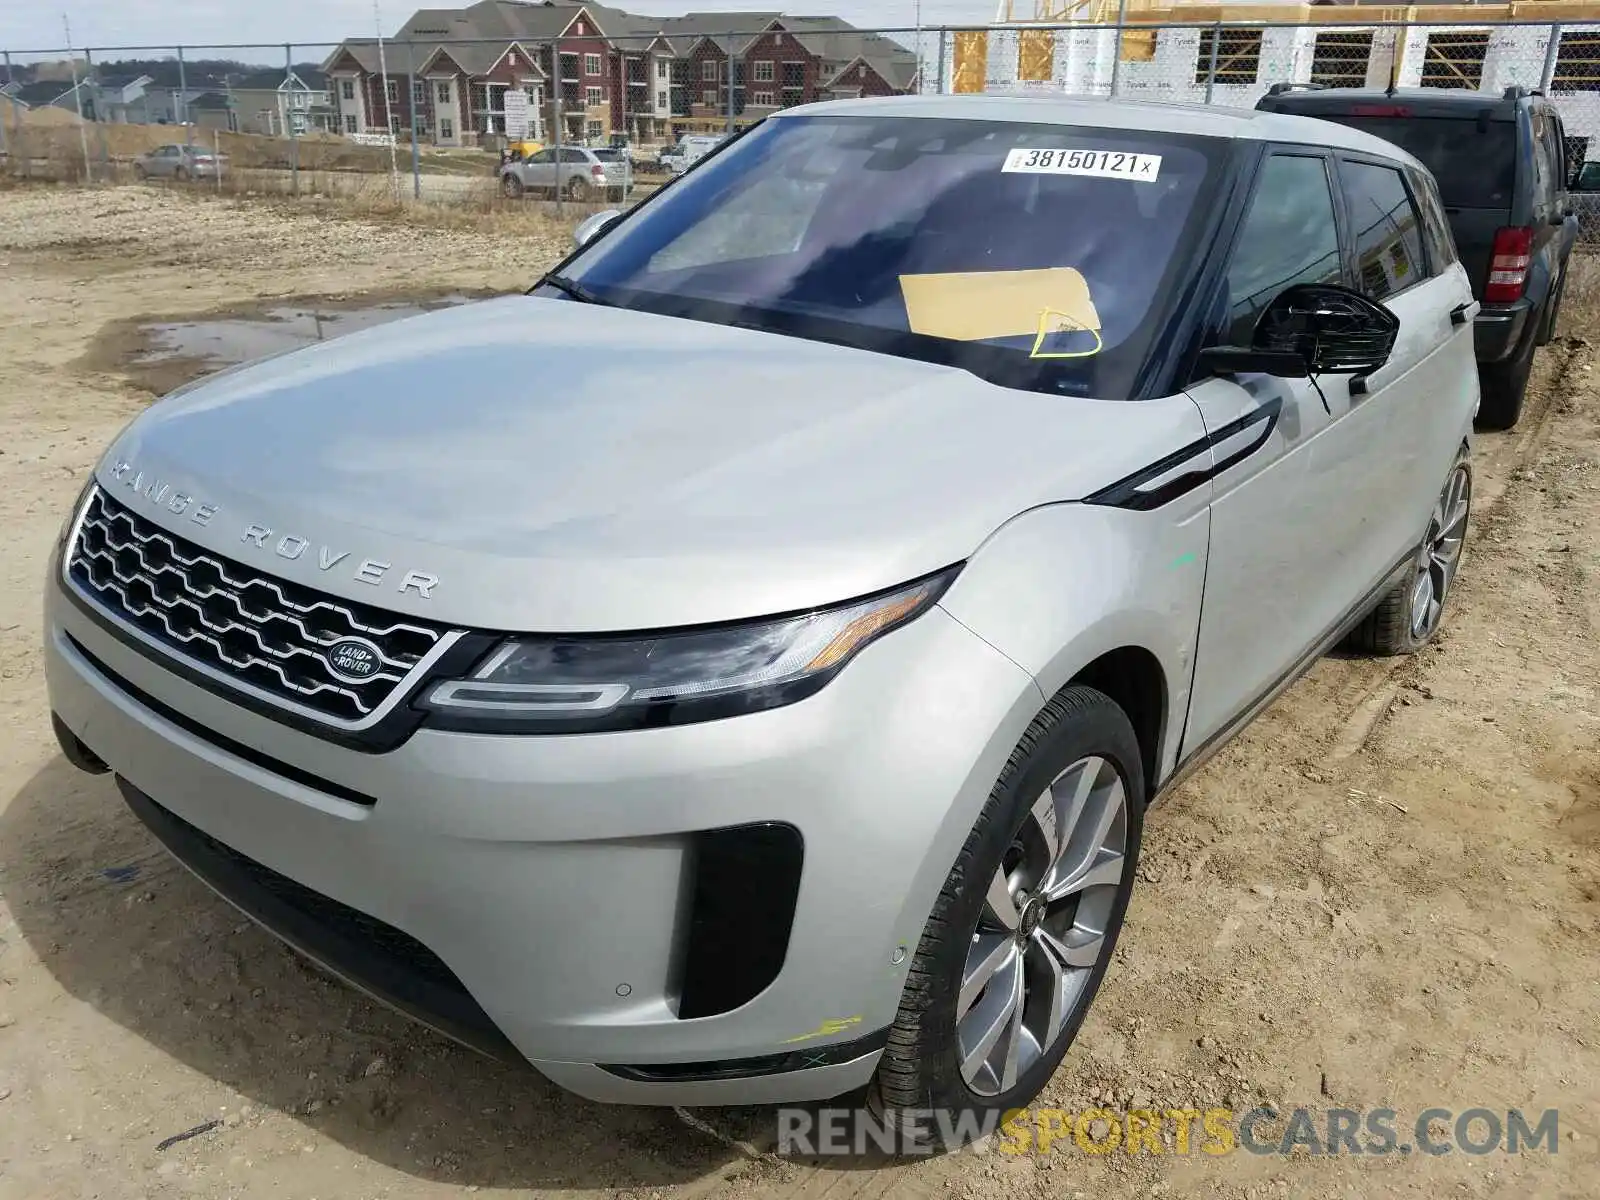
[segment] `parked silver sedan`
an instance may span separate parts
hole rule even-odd
[[[197,179],[216,179],[227,170],[228,156],[203,147],[171,144],[159,147],[135,159],[134,169],[139,178],[169,178],[178,180]]]

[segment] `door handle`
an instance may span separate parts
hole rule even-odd
[[[1463,302],[1451,310],[1449,315],[1452,326],[1458,326],[1466,323],[1477,314],[1479,307],[1477,301]]]

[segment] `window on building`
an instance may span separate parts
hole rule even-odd
[[[341,82],[341,95],[343,100],[352,101],[355,99],[355,94],[354,81],[347,79]]]
[[[775,78],[775,64],[771,61],[756,61],[753,65],[755,82],[773,82]]]
[[[597,120],[587,121],[586,134],[589,139],[597,139],[604,136],[604,122]]]
[[[393,104],[398,102],[398,80],[391,78],[386,80],[386,95],[389,102]]]
[[[587,107],[596,107],[602,105],[604,101],[604,94],[602,89],[598,87],[590,87],[586,88],[585,101]]]
[[[1556,64],[1552,79],[1552,92],[1600,91],[1600,33],[1561,31]]]
[[[572,53],[561,53],[559,73],[562,82],[576,82],[579,74],[580,56]]]
[[[425,81],[415,81],[412,86],[412,102],[414,106],[424,106],[427,102],[427,93]]]
[[[712,60],[705,60],[702,65],[702,79],[706,82],[715,82],[718,78],[719,74],[717,61]]]
[[[454,140],[455,135],[453,125],[453,121],[449,118],[441,118],[439,125],[440,139],[446,141]]]
[[[398,135],[400,128],[400,117],[396,114],[391,114],[389,118],[389,130],[392,135]]]
[[[783,62],[783,82],[784,89],[804,89],[806,75],[804,62]]]
[[[597,54],[584,54],[584,73],[589,76],[599,76],[602,72],[601,56]]]
[[[346,133],[353,134],[359,132],[357,117],[352,114],[344,116],[344,125]]]
[[[451,102],[451,85],[447,82],[439,82],[436,86],[436,98],[438,103],[443,104],[447,104]]]
[[[1347,162],[1341,164],[1340,173],[1357,243],[1359,276],[1362,290],[1371,298],[1379,301],[1420,281],[1424,278],[1421,221],[1398,170],[1369,163]]]
[[[665,81],[669,78],[670,66],[668,59],[658,57],[655,61],[656,69],[656,79]]]
[[[1219,31],[1209,29],[1201,31],[1195,78],[1196,84],[1205,84],[1211,76],[1213,52],[1215,56],[1215,83],[1254,85],[1258,77],[1262,45],[1262,30],[1226,29]]]
[[[706,89],[703,94],[703,103],[706,107],[713,108],[718,107],[718,92],[714,89]]]
[[[1434,31],[1428,34],[1420,84],[1424,87],[1478,89],[1481,82],[1489,35],[1485,32]]]
[[[1365,87],[1373,39],[1372,30],[1359,32],[1319,31],[1315,36],[1310,83],[1326,87]]]
[[[774,107],[774,93],[770,91],[757,91],[753,93],[753,105],[757,107]]]
[[[667,90],[661,90],[656,93],[656,106],[658,110],[664,110],[668,108],[669,104],[669,96]]]

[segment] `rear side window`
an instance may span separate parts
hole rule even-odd
[[[1358,256],[1359,288],[1373,299],[1384,299],[1426,278],[1422,244],[1421,220],[1405,186],[1401,172],[1396,168],[1361,162],[1345,161],[1339,167]]]
[[[1428,256],[1429,276],[1440,275],[1458,259],[1452,235],[1434,180],[1424,172],[1413,172],[1410,177],[1413,196],[1421,213],[1423,234]]]
[[[1342,283],[1342,267],[1334,207],[1324,158],[1279,154],[1265,161],[1227,273],[1229,311],[1227,341],[1235,345],[1249,345],[1259,314],[1282,290],[1296,283]]]
[[[1443,202],[1449,208],[1511,208],[1515,183],[1516,149],[1515,125],[1508,121],[1490,122],[1481,132],[1475,118],[1421,118],[1405,116],[1382,117],[1353,114],[1315,114],[1392,142],[1423,163],[1436,177]]]

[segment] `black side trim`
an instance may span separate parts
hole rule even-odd
[[[1386,573],[1382,581],[1347,610],[1329,631],[1315,641],[1308,652],[1277,677],[1253,699],[1249,701],[1217,732],[1193,750],[1186,753],[1180,745],[1180,758],[1174,769],[1156,788],[1154,792],[1162,794],[1184,781],[1250,723],[1253,718],[1290,686],[1364,618],[1376,603],[1399,579],[1416,558],[1417,550],[1413,549]]]
[[[727,1013],[750,1001],[775,981],[785,961],[797,902],[804,855],[802,834],[793,825],[773,822],[729,827],[694,834],[691,855],[693,887],[677,1017],[689,1019]]]
[[[1222,426],[1152,464],[1086,497],[1085,503],[1141,511],[1156,509],[1202,486],[1255,453],[1267,442],[1281,415],[1283,401],[1281,396],[1268,399],[1247,414]],[[1250,444],[1211,466],[1196,462],[1191,469],[1150,492],[1139,489],[1227,440],[1258,425],[1262,426],[1258,435]]]
[[[674,1083],[753,1078],[845,1063],[884,1049],[888,1045],[888,1027],[851,1041],[758,1057],[721,1061],[642,1065],[598,1064],[602,1069],[618,1077],[640,1082]]]
[[[250,859],[182,820],[119,776],[117,783],[131,810],[184,866],[220,895],[284,942],[394,1009],[482,1053],[510,1062],[526,1062],[444,962],[419,942],[399,930],[321,894]]]
[[[65,635],[72,648],[108,682],[138,704],[186,732],[218,749],[280,777],[328,795],[368,807],[376,805],[375,798],[276,759],[254,748],[221,735],[157,700],[118,675],[69,635]]]

